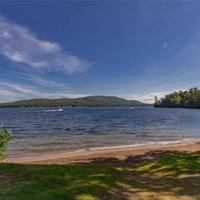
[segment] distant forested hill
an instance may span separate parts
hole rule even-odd
[[[6,103],[2,103],[1,102],[0,107],[49,107],[78,106],[140,106],[147,105],[143,103],[135,100],[130,100],[130,101],[125,99],[111,96],[87,96],[89,97],[77,98],[71,99],[71,98],[51,99],[37,99],[23,100],[12,102]]]
[[[193,88],[186,91],[184,91],[174,92],[167,95],[163,98],[159,99],[155,98],[155,107],[175,107],[192,108],[200,108],[200,90],[196,88]]]

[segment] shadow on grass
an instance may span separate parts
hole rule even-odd
[[[36,165],[8,164],[4,163],[0,164],[0,199],[43,199],[47,200],[56,199],[79,200],[83,199],[87,200],[102,199],[128,199],[132,196],[132,199],[150,199],[155,200],[164,198],[167,195],[171,196],[170,200],[174,198],[188,197],[192,199],[200,199],[200,152],[190,153],[183,153],[164,151],[154,151],[143,155],[127,157],[125,160],[119,160],[115,158],[104,159],[104,158],[95,159],[88,163],[68,165]]]

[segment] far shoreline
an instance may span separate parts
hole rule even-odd
[[[9,163],[32,164],[64,164],[83,163],[87,163],[95,159],[101,159],[116,158],[122,160],[123,160],[130,156],[135,156],[144,154],[150,152],[159,152],[157,151],[164,152],[164,151],[171,152],[191,152],[200,151],[200,140],[196,140],[198,141],[185,141],[177,143],[165,144],[157,144],[147,145],[135,147],[125,146],[113,148],[101,149],[88,149],[81,151],[68,152],[58,153],[54,153],[38,156],[34,156],[14,158],[9,158],[4,162]]]

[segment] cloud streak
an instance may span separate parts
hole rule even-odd
[[[73,93],[69,91],[65,92],[62,90],[61,90],[54,92],[49,92],[41,90],[36,87],[26,86],[22,84],[18,84],[14,82],[12,82],[0,81],[0,93],[3,98],[1,100],[0,98],[1,102],[7,101],[5,102],[18,100],[22,99],[41,98],[76,98],[85,96],[89,96],[85,94],[79,94]]]
[[[70,90],[70,87],[65,85],[65,84],[51,80],[49,80],[38,77],[31,76],[30,79],[30,81],[38,85],[45,86],[54,87],[63,88],[61,89],[66,89]]]
[[[163,42],[162,46],[163,48],[167,48],[168,47],[168,43],[167,42]]]
[[[90,67],[90,65],[88,61],[82,59],[75,55],[65,52],[63,48],[58,44],[54,42],[47,41],[39,39],[36,34],[26,27],[11,22],[3,16],[0,16],[0,53],[9,59],[15,62],[27,65],[33,68],[38,69],[54,71],[62,71],[69,74],[82,71]]]

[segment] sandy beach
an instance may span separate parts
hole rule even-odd
[[[125,160],[127,157],[132,156],[142,155],[151,152],[192,152],[199,151],[200,149],[200,141],[195,141],[197,142],[191,141],[193,142],[186,142],[171,144],[157,144],[148,146],[134,147],[119,147],[107,149],[88,150],[82,151],[69,152],[65,152],[58,154],[50,154],[39,156],[26,157],[14,158],[8,159],[7,162],[12,163],[22,163],[43,164],[61,164],[82,163],[87,163],[96,159],[100,159],[115,158],[121,160]]]

